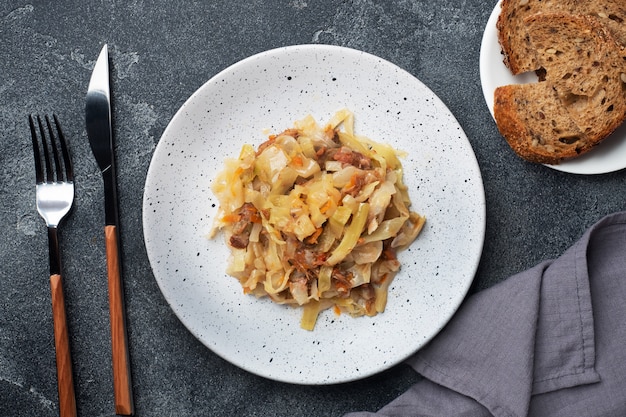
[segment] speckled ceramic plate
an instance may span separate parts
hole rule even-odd
[[[304,45],[272,50],[246,59],[219,73],[194,93],[175,115],[158,143],[147,176],[143,208],[144,233],[148,256],[160,289],[182,323],[202,342],[220,356],[246,370],[271,379],[300,384],[327,384],[351,381],[380,372],[404,360],[437,334],[454,314],[470,287],[481,255],[485,224],[485,204],[482,180],[475,156],[463,130],[442,102],[415,77],[385,60],[359,51],[334,46]],[[277,133],[292,126],[293,122],[311,113],[322,125],[341,107],[354,111],[356,132],[408,152],[404,161],[405,177],[415,210],[428,216],[425,228],[413,246],[399,256],[403,266],[390,288],[387,311],[373,318],[356,318],[323,311],[313,332],[299,328],[301,311],[243,294],[239,282],[224,273],[229,252],[222,238],[207,240],[218,205],[209,188],[225,157],[237,157],[244,142],[256,146],[267,139],[268,132]]]
[[[483,35],[480,54],[480,74],[483,93],[488,107],[493,117],[494,92],[497,87],[505,85],[537,82],[537,78],[534,73],[526,73],[513,76],[504,64],[503,59],[497,37],[496,23],[500,12],[500,2],[498,2],[490,16]],[[556,170],[577,174],[599,174],[617,171],[626,168],[626,124],[624,124],[592,151],[578,158],[563,162],[557,165],[545,165]],[[502,139],[505,146],[506,141]]]

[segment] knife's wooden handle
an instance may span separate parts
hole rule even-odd
[[[65,304],[61,275],[57,274],[52,274],[50,278],[55,345],[56,356],[57,376],[59,403],[59,413],[60,417],[77,417],[75,394],[73,380],[72,365],[70,351]]]
[[[108,225],[105,228],[106,254],[108,275],[108,284],[112,346],[113,378],[114,388],[115,410],[117,415],[134,415],[134,408],[130,368],[130,361],[127,338],[124,299],[120,268],[118,237],[116,226]]]

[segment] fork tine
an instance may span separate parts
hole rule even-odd
[[[32,115],[29,115],[29,122],[31,133],[35,164],[36,178],[36,184],[43,183],[44,181],[43,171],[41,161],[41,155],[38,141],[37,137],[37,133]]]
[[[72,182],[74,178],[72,161],[70,157],[66,139],[62,131],[60,123],[56,114],[53,114],[53,118],[56,126],[60,144],[65,166],[66,176],[67,181]]]
[[[46,135],[43,124],[39,115],[37,115],[37,119],[42,143],[46,173],[46,182],[54,182],[54,177],[50,159],[49,151],[47,142]]]
[[[48,115],[44,116],[48,130],[50,140],[50,144],[52,151],[52,155],[54,163],[56,170],[56,182],[62,182],[64,178],[63,172],[63,168],[61,165],[59,157],[59,151],[57,145],[57,141],[49,119]]]

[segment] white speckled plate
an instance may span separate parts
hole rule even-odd
[[[226,360],[253,373],[279,381],[304,384],[327,384],[351,381],[380,372],[404,360],[437,334],[453,315],[469,289],[481,255],[485,225],[484,191],[478,164],[464,132],[444,104],[415,77],[387,61],[360,51],[333,46],[307,45],[282,48],[255,55],[224,70],[198,89],[173,117],[156,148],[147,176],[143,208],[144,237],[150,262],[161,291],[182,323],[203,343]],[[415,210],[427,216],[426,228],[411,248],[401,254],[402,269],[390,287],[387,311],[373,318],[356,318],[323,311],[313,332],[299,328],[301,311],[243,294],[239,282],[224,273],[229,252],[222,238],[206,239],[218,206],[209,186],[227,156],[236,157],[245,142],[256,146],[266,140],[268,131],[274,134],[292,126],[293,122],[311,113],[322,125],[341,107],[355,112],[355,128],[358,133],[409,152],[404,162],[405,176]]]
[[[480,54],[480,74],[483,93],[488,106],[493,117],[494,91],[498,86],[537,82],[537,78],[532,72],[513,76],[504,64],[503,59],[497,37],[496,23],[500,12],[500,1],[495,7],[487,23],[483,36]],[[563,162],[557,165],[545,165],[551,168],[568,173],[581,174],[599,174],[617,171],[626,168],[626,124],[624,124],[592,151],[578,158]],[[502,139],[505,146],[506,141]]]

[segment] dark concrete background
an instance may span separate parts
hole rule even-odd
[[[153,150],[171,117],[188,97],[214,74],[243,58],[271,48],[295,44],[318,43],[341,45],[376,54],[411,72],[433,90],[453,112],[471,141],[482,171],[487,203],[487,226],[484,252],[472,292],[484,289],[544,259],[557,256],[583,233],[584,229],[606,214],[626,208],[626,172],[588,176],[561,173],[542,166],[525,163],[513,154],[498,133],[482,97],[478,64],[481,37],[495,0],[453,0],[442,2],[419,0],[272,0],[167,1],[163,0],[33,1],[2,0],[0,7],[0,221],[3,226],[0,241],[0,416],[57,416],[58,410],[45,226],[35,210],[34,172],[27,114],[56,112],[70,138],[76,173],[76,203],[61,232],[66,293],[79,415],[114,416],[103,229],[103,204],[101,176],[91,154],[84,127],[84,100],[90,73],[103,43],[109,43],[113,71],[112,80],[125,282],[137,416],[337,416],[353,410],[376,410],[401,393],[420,377],[402,365],[364,381],[337,386],[295,386],[266,380],[236,368],[209,351],[182,326],[163,298],[152,275],[144,247],[141,217],[143,186]]]

